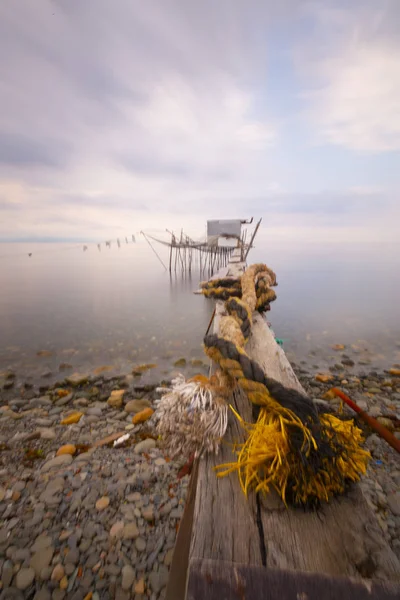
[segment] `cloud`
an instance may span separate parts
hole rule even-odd
[[[246,80],[264,60],[260,32],[263,25],[269,26],[271,18],[266,9],[259,10],[259,27],[252,38],[246,39],[245,32],[252,23],[243,7],[206,2],[200,5],[172,0],[164,3],[150,1],[141,5],[123,0],[115,7],[105,0],[56,2],[43,1],[34,6],[27,0],[0,4],[0,131],[5,131],[0,152],[0,171],[11,195],[18,188],[23,197],[25,229],[40,226],[34,215],[40,214],[43,225],[49,215],[55,227],[57,214],[60,223],[79,207],[80,211],[77,227],[84,228],[83,211],[103,229],[117,218],[135,221],[150,208],[159,214],[177,210],[183,214],[196,213],[202,198],[215,188],[212,204],[236,183],[238,188],[247,186],[259,164],[278,139],[277,127],[264,109],[260,117],[255,114],[256,93]],[[119,214],[110,219],[112,209]]]
[[[53,144],[50,140],[41,140],[33,139],[21,133],[14,133],[0,132],[0,166],[13,166],[18,168],[23,167],[61,167],[66,165],[68,153],[67,147],[63,144],[59,142]]]
[[[69,206],[73,208],[105,209],[115,211],[126,210],[147,211],[148,207],[140,201],[127,197],[121,197],[96,193],[97,194],[86,194],[68,193],[55,190],[48,205],[53,206],[57,204],[61,206]]]
[[[317,4],[302,0],[231,2],[169,0],[140,2],[99,0],[42,0],[38,4],[25,0],[4,0],[0,5],[0,191],[1,203],[0,239],[33,235],[107,239],[109,229],[115,231],[181,225],[203,231],[204,218],[267,215],[277,228],[282,222],[315,223],[339,222],[338,214],[353,219],[356,209],[375,215],[375,204],[391,210],[388,188],[380,172],[373,182],[364,163],[357,163],[359,176],[350,177],[351,159],[343,154],[337,176],[333,177],[330,146],[383,151],[398,147],[397,56],[394,52],[386,59],[390,48],[397,49],[392,4],[363,6],[356,0],[346,8],[330,0]],[[314,141],[322,142],[316,167]],[[359,190],[358,200],[347,191],[352,186]],[[379,195],[361,191],[379,187]],[[326,179],[333,180],[336,188],[326,185]]]
[[[336,228],[345,224],[352,225],[357,224],[366,226],[383,216],[387,217],[390,213],[392,219],[400,217],[400,206],[398,206],[397,195],[378,190],[357,188],[340,191],[322,191],[318,193],[305,193],[289,194],[285,192],[276,193],[272,192],[262,197],[255,197],[247,204],[247,208],[253,214],[260,214],[264,216],[269,226],[278,225],[282,223],[305,224],[316,226],[330,226]]]
[[[312,80],[312,86],[302,95],[309,108],[309,114],[318,131],[319,139],[355,150],[373,152],[400,150],[400,38],[398,34],[400,23],[400,4],[391,0],[380,3],[351,3],[344,9],[316,3],[307,13],[313,24],[314,32],[309,42],[303,47],[299,63],[301,72]]]
[[[206,178],[210,181],[216,179],[233,177],[245,162],[257,159],[259,153],[266,150],[274,144],[276,132],[272,124],[258,121],[251,117],[251,96],[242,91],[229,80],[225,81],[221,90],[202,90],[188,84],[176,76],[169,76],[162,80],[149,94],[147,103],[126,114],[136,134],[131,138],[119,136],[116,146],[116,159],[133,173],[190,178]]]

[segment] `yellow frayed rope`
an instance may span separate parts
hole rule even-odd
[[[252,403],[261,407],[257,423],[246,423],[231,406],[233,412],[248,435],[246,442],[236,448],[237,461],[217,467],[219,478],[237,471],[242,490],[247,495],[250,489],[267,493],[273,486],[286,504],[290,495],[290,501],[296,504],[308,504],[330,499],[333,495],[343,493],[347,482],[358,480],[361,474],[365,473],[370,454],[361,447],[363,439],[361,430],[355,426],[352,420],[346,421],[327,413],[318,415],[316,408],[310,399],[267,378],[259,366],[249,358],[244,349],[245,343],[249,336],[253,312],[257,306],[256,282],[263,281],[263,294],[274,299],[275,295],[269,287],[277,283],[275,275],[266,265],[258,264],[250,267],[241,278],[241,298],[229,298],[225,304],[228,314],[220,319],[220,336],[212,335],[206,336],[204,341],[206,354],[215,361],[226,375],[243,389]]]

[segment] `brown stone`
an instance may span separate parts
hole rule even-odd
[[[76,373],[72,374],[66,378],[66,382],[72,386],[74,387],[78,387],[86,383],[87,383],[89,376],[86,374]]]
[[[138,376],[142,375],[145,372],[150,369],[156,368],[157,366],[156,364],[150,363],[148,364],[144,364],[133,367],[132,372],[133,375]]]
[[[76,411],[78,412],[74,412],[67,417],[65,418],[61,421],[61,425],[66,425],[75,424],[79,422],[84,413]]]
[[[125,392],[125,390],[113,390],[111,393],[110,397],[108,398],[107,403],[110,407],[115,408],[119,408],[122,406],[123,400],[123,396]]]
[[[65,575],[65,571],[63,566],[61,564],[57,564],[54,568],[51,576],[51,580],[54,581],[60,582],[64,576]]]
[[[121,538],[123,533],[124,526],[124,522],[122,521],[118,521],[111,527],[110,532],[110,537],[113,538]]]
[[[101,366],[95,369],[94,369],[93,373],[96,375],[99,375],[104,372],[112,371],[114,367],[110,365],[103,365],[105,366]]]
[[[334,376],[330,374],[329,374],[320,373],[315,376],[315,380],[323,383],[327,383],[332,381],[334,380]]]
[[[142,423],[150,419],[154,412],[152,408],[146,408],[135,415],[132,419],[132,423],[135,425],[137,424]]]
[[[69,444],[61,446],[57,452],[56,456],[65,455],[65,454],[74,455],[76,451],[76,447],[72,444]]]
[[[105,496],[102,496],[96,503],[96,509],[99,511],[101,511],[105,509],[109,506],[110,502],[110,501],[109,497]]]
[[[134,586],[134,590],[135,594],[144,594],[145,590],[145,583],[143,578],[140,579],[140,580],[136,582]]]
[[[151,403],[146,399],[132,399],[134,400],[129,400],[126,404],[123,410],[129,414],[134,413],[138,413],[147,408],[151,408]]]

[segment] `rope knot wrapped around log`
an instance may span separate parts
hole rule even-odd
[[[225,315],[220,318],[219,334],[206,335],[204,339],[204,351],[220,368],[219,382],[223,376],[223,383],[218,386],[211,381],[204,384],[210,394],[219,399],[213,410],[223,412],[227,405],[228,397],[235,385],[240,386],[252,404],[259,407],[257,423],[246,423],[237,413],[233,411],[248,435],[246,442],[237,449],[237,461],[217,467],[219,476],[225,476],[234,471],[238,473],[240,484],[246,495],[252,489],[265,492],[275,488],[285,503],[312,506],[344,492],[349,482],[358,480],[361,474],[365,473],[370,454],[362,448],[363,439],[361,430],[357,428],[352,420],[343,420],[316,405],[309,397],[268,377],[260,366],[247,355],[245,345],[250,336],[254,311],[266,311],[277,296],[272,288],[277,285],[275,273],[264,264],[256,264],[249,267],[239,279],[226,278],[201,284],[204,296],[225,299]],[[224,412],[224,418],[218,420],[219,427],[206,427],[196,432],[196,451],[199,455],[206,450],[216,450],[227,426],[227,419]],[[215,419],[208,414],[208,418],[215,424]],[[166,431],[161,423],[160,432]],[[200,415],[196,423],[203,421]],[[200,402],[199,411],[204,410]]]

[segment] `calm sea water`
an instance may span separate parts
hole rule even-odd
[[[173,363],[180,358],[202,358],[201,342],[213,309],[213,302],[193,294],[201,277],[195,270],[190,277],[166,273],[145,241],[99,250],[93,244],[83,253],[83,247],[60,244],[0,244],[0,370],[10,367],[16,371],[20,380],[37,379],[46,371],[52,373],[49,379],[60,378],[59,363],[70,363],[75,370],[91,369],[103,365],[110,365],[120,372],[129,372],[133,365],[150,362],[158,364],[151,377],[161,377],[174,371]],[[389,246],[364,247],[347,245],[308,246],[304,244],[270,244],[266,236],[261,236],[249,257],[249,262],[266,262],[277,272],[279,285],[277,289],[278,298],[268,315],[276,335],[284,340],[284,347],[290,358],[323,368],[337,361],[339,355],[331,349],[332,344],[343,343],[356,362],[369,362],[372,366],[385,367],[400,362],[399,253]],[[50,356],[38,356],[39,351],[49,351]],[[158,246],[161,256],[166,257],[165,250]]]

